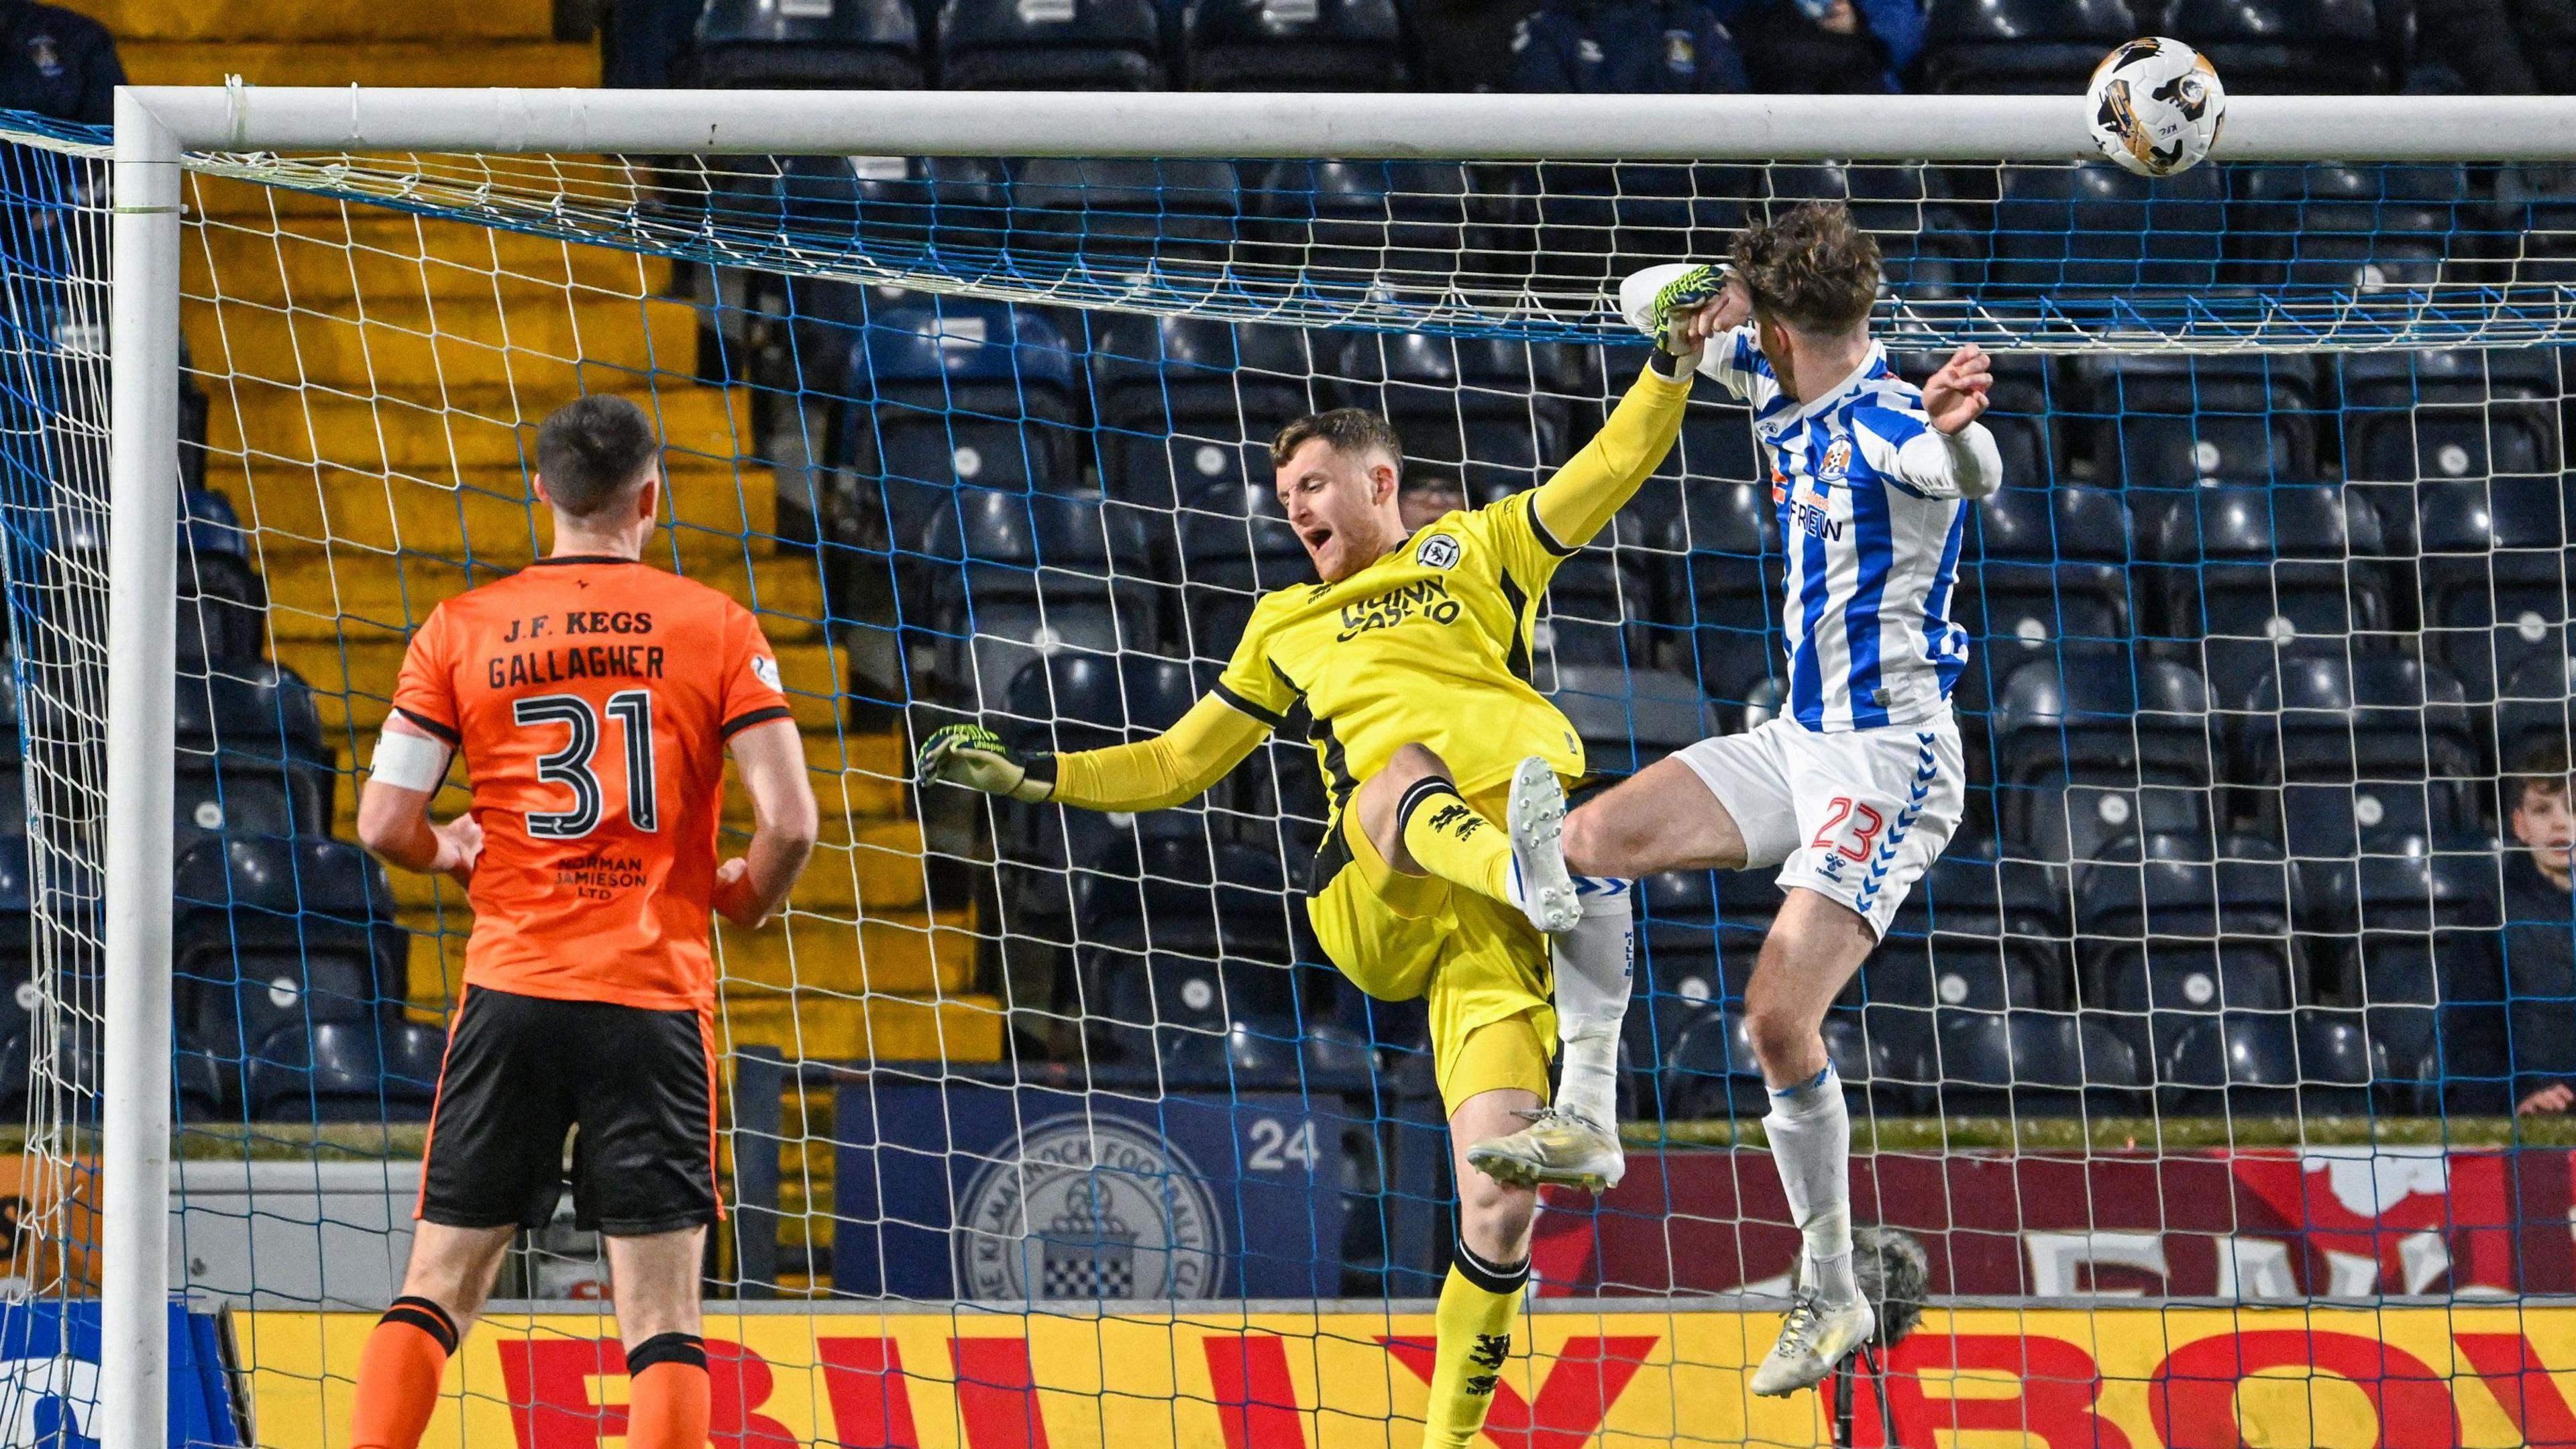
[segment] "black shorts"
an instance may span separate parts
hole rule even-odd
[[[533,997],[471,986],[452,1024],[431,1123],[417,1213],[424,1221],[457,1228],[540,1227],[551,1219],[566,1183],[563,1161],[567,1133],[574,1134],[572,1186],[579,1225],[615,1236],[644,1236],[710,1223],[722,1216],[715,1175],[714,1063],[698,1013]]]

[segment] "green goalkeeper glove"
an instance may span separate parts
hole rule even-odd
[[[1721,299],[1732,274],[1730,266],[1722,264],[1666,264],[1645,269],[1624,279],[1621,288],[1621,310],[1626,319],[1663,349],[1673,353],[1671,330],[1678,316]]]
[[[950,724],[931,733],[917,755],[916,778],[922,787],[941,781],[975,790],[1033,803],[1047,800],[1054,790],[1052,756],[1027,756],[1007,748],[996,734],[979,724]]]

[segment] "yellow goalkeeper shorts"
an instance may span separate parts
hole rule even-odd
[[[1486,1090],[1520,1087],[1546,1100],[1555,1032],[1549,949],[1544,937],[1513,907],[1434,877],[1404,874],[1387,863],[1350,811],[1333,823],[1321,868],[1330,873],[1306,902],[1310,920],[1327,955],[1348,979],[1377,1000],[1426,1000],[1435,1071],[1447,1112]],[[1500,797],[1471,804],[1497,820],[1504,801]]]

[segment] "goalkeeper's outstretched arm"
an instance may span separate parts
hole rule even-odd
[[[1219,781],[1259,745],[1272,727],[1215,695],[1203,696],[1172,728],[1141,742],[1065,754],[1025,754],[1006,748],[997,735],[979,725],[951,725],[934,732],[921,746],[916,776],[923,785],[941,781],[1029,802],[1051,802],[1100,811],[1142,811],[1169,808],[1196,798]]]
[[[1536,491],[1533,505],[1538,522],[1565,550],[1580,547],[1593,539],[1669,454],[1678,436],[1704,340],[1721,321],[1729,304],[1726,269],[1715,266],[1655,268],[1623,284],[1623,306],[1631,321],[1656,342],[1654,355],[1593,441]]]

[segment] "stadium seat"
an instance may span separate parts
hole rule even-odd
[[[1129,1060],[1153,1060],[1169,1030],[1221,1032],[1227,1023],[1245,1018],[1294,1016],[1287,966],[1295,953],[1285,914],[1292,903],[1278,860],[1239,842],[1167,839],[1148,846],[1141,880],[1088,872],[1075,879],[1076,968],[1096,1037]]]
[[[725,203],[729,222],[773,226],[793,237],[826,245],[855,246],[874,257],[970,256],[1002,246],[1009,219],[1008,183],[1002,162],[988,158],[795,156],[757,159],[744,188]],[[840,349],[815,349],[807,366],[840,368],[848,339]],[[855,326],[861,319],[853,308],[841,320]]]
[[[1192,90],[1280,92],[1311,91],[1382,93],[1410,90],[1412,79],[1399,12],[1392,0],[1308,0],[1302,4],[1281,5],[1274,0],[1191,0],[1184,12],[1183,82]]]
[[[2470,702],[2497,700],[2497,685],[2534,670],[2532,678],[2505,692],[2508,699],[2566,699],[2565,691],[2548,681],[2566,655],[2571,545],[2576,545],[2576,522],[2571,522],[2571,479],[2540,476],[2437,480],[2414,485],[2419,517],[2419,591],[2427,653],[2458,676]],[[2546,695],[2529,692],[2533,683],[2548,687]]]
[[[223,495],[200,489],[183,490],[177,582],[179,601],[177,652],[181,661],[202,660],[228,663],[258,659],[265,650],[267,592],[231,503]]]
[[[2068,646],[2013,671],[1994,704],[1991,731],[2000,765],[1995,784],[1997,823],[2012,856],[2059,863],[2108,859],[2114,842],[2143,833],[2170,833],[2208,843],[2215,828],[2210,793],[2220,744],[2211,735],[2206,687],[2186,666],[2130,654],[2116,646]]]
[[[2559,385],[2555,361],[2547,350],[2460,350],[2413,352],[2356,352],[2338,357],[2343,406],[2343,452],[2346,476],[2359,480],[2408,482],[2518,474],[2555,474],[2560,466]]]
[[[2236,94],[2368,94],[2390,89],[2391,61],[2372,0],[2174,0],[2163,21],[2166,33],[2188,38]]]
[[[2121,641],[2132,635],[2132,607],[2127,572],[2131,559],[2130,518],[2118,493],[2083,487],[2014,486],[2009,482],[2004,490],[1978,503],[1971,512],[1951,618],[1968,629],[1976,648],[2024,652],[2060,640]]]
[[[1272,265],[1300,270],[1306,284],[1327,295],[1345,293],[1354,300],[1385,288],[1396,294],[1436,295],[1456,284],[1475,259],[1482,238],[1465,168],[1454,162],[1404,161],[1281,161],[1247,182],[1246,202],[1258,217],[1259,256]]]
[[[2109,50],[2131,38],[2155,31],[2155,10],[2126,0],[2083,0],[2075,5],[2056,0],[1931,0],[1920,67],[1925,89],[1943,93],[2059,95],[2079,90]]]
[[[177,848],[184,851],[199,840],[217,837],[278,839],[328,830],[337,775],[335,756],[325,744],[312,691],[295,672],[259,660],[215,666],[219,673],[181,676],[175,692],[174,729],[177,746],[174,801]]]
[[[2077,876],[2076,897],[2084,1005],[2118,1013],[2117,1029],[2150,1058],[2160,1059],[2170,1046],[2169,1019],[2233,1009],[2285,1009],[2292,1004],[2296,974],[2291,942],[2293,927],[2304,915],[2297,868],[2270,843],[2240,835],[2219,838],[2214,855],[2207,841],[2157,834],[2138,842],[2126,859],[2094,863]]]
[[[1757,686],[1781,667],[1782,648],[1779,617],[1785,567],[1776,512],[1767,483],[1700,482],[1695,468],[1679,509],[1660,545],[1663,553],[1680,556],[1699,674],[1706,693],[1740,706]]]
[[[1861,1014],[1870,1042],[1896,1062],[1938,1063],[1938,1019],[1951,1010],[2002,1011],[2009,1007],[2057,1009],[2070,999],[2062,886],[2056,872],[2021,862],[1996,863],[1957,854],[1954,848],[1910,895],[1861,973]],[[1927,1092],[1933,1083],[1928,1071],[1916,1085]]]
[[[2104,1026],[2071,1013],[2025,1009],[2002,1010],[1950,1009],[1939,1012],[1934,1057],[1928,1069],[1933,1109],[1946,1116],[2000,1116],[2016,1118],[2120,1111],[2133,1104],[2138,1077],[2133,1050]]]
[[[2297,1012],[2229,1012],[2176,1024],[2171,1045],[2158,1063],[2158,1100],[2163,1111],[2193,1116],[2371,1116],[2375,1087],[2391,1078],[2385,1051],[2371,1039],[2356,1013],[2308,1008]]]
[[[1628,1021],[1628,1036],[1640,1060],[1661,1060],[1682,1028],[1706,1007],[1738,1004],[1775,911],[1779,895],[1768,871],[1713,872],[1682,870],[1646,877],[1637,883],[1636,921],[1637,985]]]
[[[1161,20],[1153,0],[944,0],[937,23],[938,85],[947,90],[1063,90],[1134,91],[1163,89]]]
[[[854,397],[843,413],[842,454],[849,466],[881,489],[886,535],[899,550],[913,547],[932,518],[976,490],[1020,491],[1071,488],[1075,374],[1070,352],[1057,326],[1029,308],[954,299],[922,299],[873,311],[863,332],[850,344],[849,371]]]
[[[1528,645],[1534,678],[1544,690],[1564,665],[1648,666],[1652,634],[1646,625],[1663,612],[1648,560],[1640,550],[1606,547],[1597,542],[1565,558],[1548,584],[1537,628]]]
[[[1548,697],[1574,726],[1583,743],[1589,772],[1597,776],[1629,775],[1665,755],[1718,733],[1716,713],[1692,679],[1677,672],[1606,665],[1560,664]]]
[[[921,617],[936,640],[938,676],[955,688],[957,703],[990,709],[1007,699],[1011,680],[1028,662],[1066,647],[1103,652],[1149,648],[1157,642],[1157,592],[1143,529],[1134,509],[1104,502],[1095,494],[1019,494],[969,490],[958,493],[956,507],[935,517],[922,543],[923,569],[931,576]]]
[[[1748,219],[1746,201],[1760,185],[1753,170],[1726,167],[1550,162],[1499,169],[1485,186],[1494,191],[1502,219],[1496,233],[1496,251],[1532,268],[1527,280],[1549,299],[1588,307],[1602,288],[1633,271],[1681,256],[1721,256]]]
[[[1455,338],[1427,333],[1364,333],[1353,333],[1338,355],[1337,375],[1347,381],[1350,402],[1381,411],[1397,429],[1408,461],[1434,464],[1459,474],[1471,505],[1538,484],[1570,454],[1567,396],[1573,391],[1573,365],[1562,344]]]
[[[1207,811],[1194,803],[1170,810],[1111,814],[1053,805],[1003,802],[995,842],[1006,897],[1016,908],[1053,926],[1069,915],[1084,873],[1134,878],[1161,841],[1204,852],[1212,835]],[[1011,683],[1005,734],[1016,749],[1059,752],[1124,744],[1169,726],[1194,702],[1188,667],[1137,653],[1109,656],[1065,650],[1025,664]]]
[[[1766,166],[1760,174],[1766,213],[1776,218],[1795,205],[1812,199],[1846,203],[1857,225],[1871,233],[1880,246],[1885,282],[1915,298],[1933,297],[1954,288],[1960,279],[1961,264],[1973,256],[1972,229],[1946,196],[1938,170],[1908,165],[1827,163],[1798,165],[1782,163]]]
[[[1169,508],[1191,491],[1270,480],[1268,441],[1276,429],[1309,410],[1306,334],[1296,329],[1232,324],[1207,319],[1122,315],[1093,337],[1089,363],[1099,439],[1102,486],[1110,497],[1152,509]]]
[[[1076,267],[1122,274],[1153,265],[1212,275],[1233,244],[1241,203],[1235,169],[1229,162],[1073,157],[1028,159],[1016,165],[1011,192],[1014,248],[1026,248],[1032,257],[1065,255]]]
[[[1187,496],[1181,514],[1177,575],[1184,588],[1183,621],[1187,637],[1175,641],[1191,657],[1212,660],[1230,659],[1260,593],[1315,579],[1312,562],[1285,516],[1274,488],[1267,483],[1238,485],[1221,483]]]
[[[2333,968],[2330,995],[2360,1013],[2371,1043],[2393,1063],[2415,1063],[2434,1047],[2442,1010],[2449,1004],[2497,999],[2483,984],[2494,979],[2494,931],[2502,924],[2493,847],[2480,837],[2451,837],[2435,845],[2422,839],[2374,842],[2355,858],[2331,864],[2302,861],[2303,879],[2326,882],[2318,927],[2348,946]]]
[[[2009,168],[2005,174],[1995,220],[1994,257],[1986,279],[1996,287],[2024,290],[2086,289],[2115,291],[2144,286],[2213,288],[2218,282],[2225,217],[2223,178],[2217,167],[2205,167],[2152,182],[2102,162],[2071,168]]]
[[[2147,495],[2141,511],[2142,552],[2154,565],[2143,581],[2160,595],[2160,633],[2199,659],[2207,678],[2242,680],[2258,677],[2291,652],[2353,653],[2395,648],[2377,513],[2333,484],[2273,486],[2206,486]]]
[[[910,90],[924,85],[919,23],[909,0],[838,0],[823,6],[778,4],[771,0],[708,0],[694,30],[699,83],[714,89],[749,89]]]
[[[2501,689],[2497,712],[2498,759],[2509,763],[2538,743],[2576,738],[2576,691],[2576,659],[2553,655],[2524,662]]]
[[[2305,483],[2318,477],[2314,409],[2316,381],[2312,362],[2299,354],[2189,355],[2092,355],[2077,361],[2070,390],[2085,421],[2101,481],[2139,489],[2187,489],[2208,479]],[[2143,544],[2151,533],[2142,525],[2138,536]]]
[[[2231,236],[2239,251],[2236,280],[2261,287],[2312,286],[2371,292],[2390,287],[2419,288],[2437,283],[2469,189],[2464,171],[2456,166],[2359,166],[2251,167],[2235,175]]]
[[[2563,166],[2528,165],[2500,167],[2494,176],[2492,205],[2487,226],[2501,241],[2515,281],[2548,285],[2576,284],[2576,175]]]
[[[2419,812],[2427,829],[2444,832],[2472,829],[2478,818],[2470,779],[2479,773],[2477,741],[2458,681],[2437,667],[2389,656],[2319,654],[2290,657],[2260,678],[2241,708],[2233,750],[2237,778],[2289,803],[2313,791],[2358,803],[2355,786],[2365,787],[2381,814],[2404,812],[2399,823]],[[2423,800],[2421,808],[2403,802],[2409,794]]]
[[[404,1040],[408,935],[393,920],[394,900],[383,869],[355,845],[310,836],[294,839],[208,839],[183,852],[176,867],[173,966],[182,1050],[212,1064],[226,1084],[224,1096],[260,1116],[281,1092],[300,1090],[330,1098],[360,1096],[368,1107],[381,1092],[413,1103],[415,1115],[425,1114],[430,1084],[415,1071],[416,1091],[384,1084],[381,1033]],[[311,1039],[327,1024],[344,1029],[328,1050]]]

